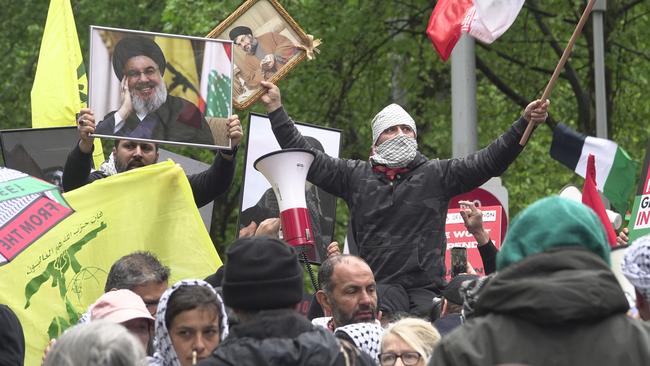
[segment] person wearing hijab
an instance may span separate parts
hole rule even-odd
[[[158,307],[155,324],[155,336],[156,340],[154,357],[150,359],[149,366],[186,366],[193,365],[209,356],[214,349],[227,337],[229,332],[228,317],[222,299],[210,284],[201,280],[183,280],[178,282],[165,292],[161,298]]]

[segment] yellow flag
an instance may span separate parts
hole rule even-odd
[[[56,337],[67,327],[77,322],[78,318],[102,293],[110,267],[120,257],[138,250],[149,250],[171,269],[170,284],[185,278],[203,278],[215,272],[221,263],[195,205],[189,183],[182,169],[171,160],[101,179],[81,188],[65,193],[64,197],[75,211],[6,264],[0,266],[0,302],[9,305],[19,318],[24,329],[26,344],[26,365],[39,365],[48,339]],[[47,212],[43,211],[41,220],[47,220]]]
[[[165,83],[168,87],[169,94],[186,99],[198,106],[199,94],[199,83],[196,63],[192,45],[189,39],[166,37],[156,37],[155,41],[161,48],[165,56],[167,65],[163,76]]]
[[[41,45],[36,73],[31,93],[32,123],[33,128],[68,126],[76,125],[76,115],[82,107],[86,107],[88,99],[88,89],[87,76],[81,52],[72,10],[69,0],[51,0],[49,8]],[[100,139],[95,139],[94,160],[96,169],[104,160]]]

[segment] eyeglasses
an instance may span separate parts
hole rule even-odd
[[[417,352],[405,352],[401,354],[391,353],[381,353],[379,356],[381,366],[391,366],[395,365],[397,358],[400,358],[403,364],[409,366],[417,364],[421,357],[421,355]]]
[[[154,67],[149,67],[142,71],[142,72],[135,70],[130,70],[126,72],[126,76],[131,79],[136,79],[140,77],[140,76],[144,74],[147,78],[150,78],[155,75],[158,71],[158,69]]]

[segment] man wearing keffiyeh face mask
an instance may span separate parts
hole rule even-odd
[[[416,127],[414,120],[403,108],[396,104],[390,104],[377,114],[372,121],[373,142],[371,160],[374,170],[385,174],[392,181],[397,174],[408,171],[407,166],[415,157],[417,152]]]
[[[391,104],[378,113],[372,121],[372,152],[368,161],[336,159],[314,149],[315,156],[306,180],[328,192],[344,199],[350,210],[351,234],[359,249],[358,255],[366,261],[374,273],[382,318],[404,312],[420,316],[428,316],[433,305],[432,299],[444,285],[445,221],[449,200],[454,196],[474,189],[493,177],[501,175],[524,148],[518,144],[528,123],[542,124],[547,116],[548,101],[535,100],[528,105],[521,116],[506,132],[485,148],[462,159],[428,159],[417,150],[417,129],[414,119],[398,105]],[[279,88],[272,83],[262,82],[267,91],[261,98],[269,114],[274,134],[282,148],[309,148],[309,144],[298,131],[282,106]]]

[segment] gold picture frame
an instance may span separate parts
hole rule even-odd
[[[314,42],[312,37],[306,34],[298,24],[276,0],[247,0],[234,12],[212,30],[206,37],[213,38],[231,40],[231,30],[238,28],[233,34],[242,33],[244,27],[251,31],[251,43],[256,42],[246,50],[240,45],[233,44],[234,75],[233,80],[233,106],[240,110],[246,109],[265,93],[259,82],[263,80],[275,83],[283,78],[289,71],[306,58],[312,58],[314,48],[319,42]],[[266,54],[273,54],[274,66],[270,68],[264,64],[265,58],[260,58]],[[246,35],[241,35],[243,40]],[[293,47],[286,42],[291,42]]]

